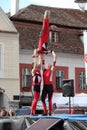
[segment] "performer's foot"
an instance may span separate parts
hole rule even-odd
[[[44,18],[47,19],[51,18],[50,17],[50,11],[48,10],[46,10],[44,14]]]
[[[42,116],[47,116],[47,112],[45,115],[43,112]]]
[[[51,116],[51,113],[49,113],[49,116]]]

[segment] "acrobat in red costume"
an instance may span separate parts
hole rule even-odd
[[[46,105],[45,100],[48,94],[49,109],[49,115],[51,115],[52,109],[52,102],[53,90],[53,86],[52,82],[53,72],[55,67],[56,61],[56,55],[54,51],[52,51],[53,58],[53,62],[52,66],[49,62],[46,66],[45,68],[44,65],[44,59],[42,59],[42,63],[43,75],[43,88],[41,98],[44,111],[44,114],[42,115],[47,115],[47,109]]]
[[[41,65],[36,65],[38,64],[34,62],[34,64],[31,72],[32,76],[32,84],[34,93],[34,97],[31,108],[31,114],[34,115],[36,114],[36,106],[39,99],[40,93],[41,77],[40,66]]]
[[[39,40],[38,47],[38,52],[42,54],[43,54],[47,53],[48,49],[47,51],[47,47],[49,36],[49,22],[50,12],[49,11],[45,11],[43,22],[41,35]]]
[[[42,29],[39,40],[37,49],[34,50],[34,52],[33,57],[39,56],[37,55],[39,54],[46,54],[52,51],[48,51],[47,48],[48,41],[49,37],[49,21],[50,15],[50,11],[47,10],[46,12],[45,10],[43,22]]]

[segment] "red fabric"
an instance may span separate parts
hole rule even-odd
[[[46,69],[45,71],[44,69],[43,76],[43,83],[47,85],[53,84],[52,83],[52,81],[51,77],[52,79],[51,70],[50,69]]]
[[[44,43],[48,43],[49,33],[49,19],[44,19],[43,22],[41,35],[39,40],[38,47],[38,51],[43,54],[44,54],[44,52],[42,48],[42,47]]]
[[[39,87],[41,83],[41,79],[40,78],[40,82],[36,83],[32,80],[32,85],[39,85]],[[34,72],[37,74],[41,75],[41,73],[39,69],[38,69]],[[33,77],[34,77],[34,76],[33,75]]]
[[[44,65],[45,61],[43,59],[42,61],[42,65]]]
[[[55,60],[53,63],[53,66],[55,66],[56,62]]]
[[[39,99],[40,93],[35,91],[34,92],[34,99],[32,103],[31,110],[31,114],[34,114],[35,116],[36,110],[36,106]]]

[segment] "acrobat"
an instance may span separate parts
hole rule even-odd
[[[49,21],[50,17],[50,11],[46,10],[44,14],[43,25],[42,24],[42,29],[39,40],[37,49],[34,50],[34,54],[32,56],[34,57],[39,55],[37,54],[46,54],[51,52],[51,51],[47,49],[48,42],[49,38],[49,25],[50,19]]]

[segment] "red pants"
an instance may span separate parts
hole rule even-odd
[[[43,47],[43,44],[47,44],[48,43],[48,39],[49,39],[49,20],[48,19],[45,19],[43,20],[42,32],[41,32],[41,36],[40,36],[39,43],[38,43],[38,50],[40,53],[44,54],[44,49],[46,50],[47,48],[45,48]],[[47,45],[46,46],[47,47]],[[43,48],[44,48],[44,49]]]
[[[31,114],[35,115],[36,113],[36,106],[39,99],[40,93],[41,92],[34,91],[34,97],[31,108]]]

